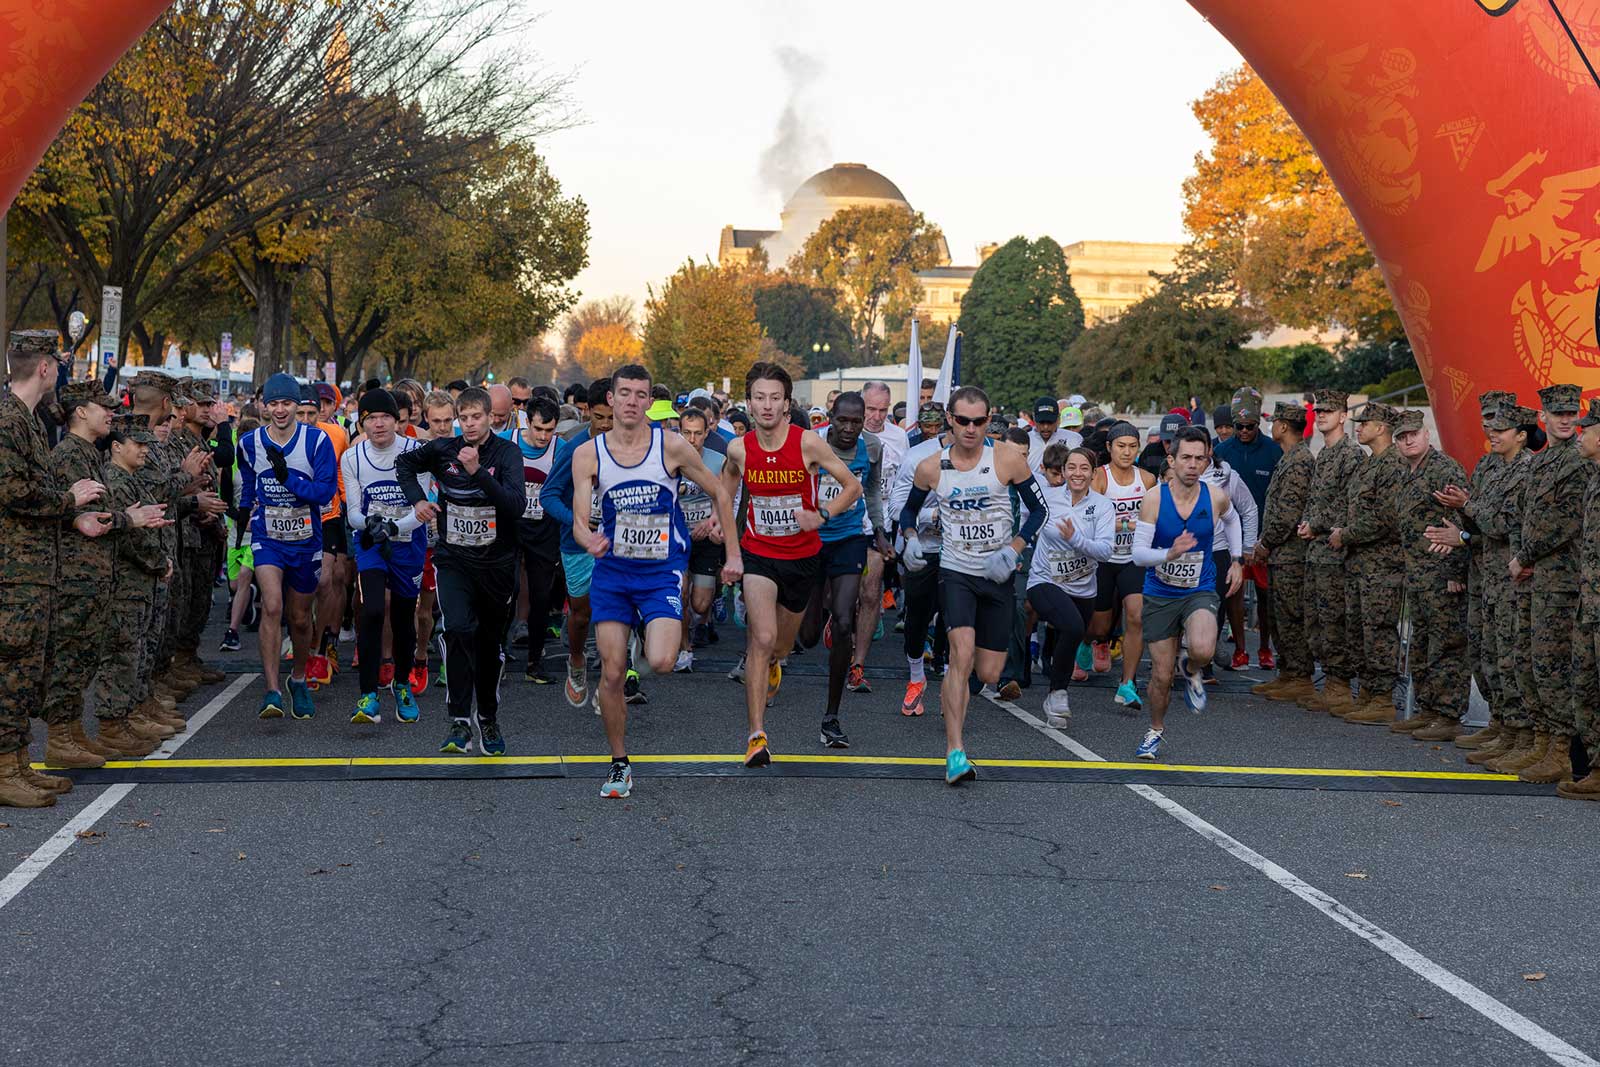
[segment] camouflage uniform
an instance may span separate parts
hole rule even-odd
[[[90,689],[91,708],[101,721],[124,719],[147,696],[153,647],[144,637],[151,626],[154,589],[167,564],[159,528],[133,528],[117,539],[117,561],[110,605],[112,640],[104,646],[102,658]],[[122,511],[135,504],[152,503],[141,495],[145,485],[140,477],[108,462],[106,469],[109,506]],[[156,440],[143,416],[125,416],[121,427],[134,440],[154,447]]]
[[[1398,624],[1401,612],[1405,557],[1400,544],[1395,501],[1406,472],[1404,463],[1392,444],[1381,453],[1365,457],[1348,487],[1349,524],[1340,537],[1347,550],[1346,627],[1352,639],[1360,637],[1365,667],[1361,676],[1362,697],[1392,701],[1398,676],[1399,658]],[[1378,420],[1393,429],[1399,413],[1387,405],[1369,402],[1353,420],[1359,422]]]
[[[1493,709],[1502,703],[1494,637],[1488,630],[1489,614],[1485,607],[1487,578],[1483,572],[1484,544],[1481,540],[1470,540],[1467,546],[1469,554],[1468,587],[1468,621],[1469,659],[1478,688]],[[1488,452],[1479,458],[1473,469],[1468,487],[1469,499],[1484,492],[1495,475],[1503,466],[1503,460],[1496,453]],[[1499,390],[1482,392],[1479,397],[1480,417],[1486,427],[1502,405],[1517,405],[1516,394]]]
[[[149,448],[146,464],[138,475],[139,497],[145,503],[162,503],[168,506],[166,517],[178,521],[193,510],[194,500],[182,494],[190,479],[178,467],[177,463],[169,463],[169,450],[157,443]],[[172,657],[168,625],[171,586],[169,581],[157,580],[152,593],[151,623],[144,636],[148,649],[141,660],[146,672],[140,679],[139,703],[150,696],[154,676]],[[143,371],[132,380],[132,387],[150,386],[174,395],[178,382],[170,376],[154,371]],[[170,560],[177,560],[177,524],[162,528],[159,532],[164,556]]]
[[[64,531],[61,542],[59,574],[55,601],[47,689],[39,715],[50,726],[75,723],[82,715],[84,691],[95,674],[113,632],[109,608],[117,542],[130,525],[125,511],[103,500],[95,504],[113,515],[113,531],[93,539],[72,530]],[[83,478],[106,483],[104,455],[93,442],[68,431],[50,455],[57,484],[69,486]],[[62,390],[62,402],[69,412],[78,403],[95,403],[109,409],[116,405],[97,382],[72,382]],[[124,633],[137,636],[143,631],[135,628]]]
[[[1325,446],[1315,455],[1315,468],[1304,519],[1316,536],[1307,546],[1306,559],[1309,600],[1308,624],[1312,649],[1328,677],[1346,685],[1363,672],[1360,646],[1346,630],[1346,591],[1345,552],[1328,544],[1330,530],[1349,525],[1347,487],[1365,456],[1360,447],[1347,435],[1334,444]],[[1314,405],[1343,408],[1347,402],[1347,393],[1325,388],[1315,392]]]
[[[1483,658],[1490,685],[1484,694],[1490,705],[1491,718],[1513,729],[1532,729],[1533,723],[1525,706],[1533,691],[1523,692],[1522,674],[1531,671],[1531,665],[1521,651],[1527,647],[1522,620],[1526,616],[1530,589],[1527,583],[1511,583],[1508,568],[1512,557],[1511,536],[1520,527],[1522,498],[1532,454],[1523,449],[1508,463],[1501,457],[1482,478],[1486,456],[1475,470],[1468,503],[1461,513],[1462,527],[1473,538],[1475,579],[1469,571],[1469,598],[1476,592],[1481,620],[1478,652]],[[1537,411],[1510,403],[1489,414],[1485,425],[1496,430],[1536,424]]]
[[[215,580],[220,567],[220,520],[201,521],[204,516],[195,513],[178,525],[179,559],[175,566],[176,596],[173,610],[175,647],[179,651],[196,654],[212,604]],[[194,447],[210,448],[192,431],[185,427],[173,433],[168,443],[169,457],[178,464]],[[215,398],[210,382],[192,379],[185,383],[184,395],[196,402],[209,403]],[[213,492],[218,488],[216,471],[207,472],[202,489]]]
[[[1295,532],[1304,515],[1315,465],[1309,446],[1297,436],[1296,442],[1284,455],[1272,473],[1268,486],[1258,540],[1269,549],[1269,584],[1277,630],[1280,665],[1283,676],[1309,679],[1314,671],[1306,627],[1306,543]],[[1291,425],[1303,425],[1304,409],[1298,405],[1278,404],[1273,418],[1293,418]]]
[[[27,748],[31,733],[29,717],[43,703],[54,588],[58,577],[60,532],[75,514],[70,489],[56,482],[43,424],[33,410],[8,391],[0,396],[0,756]],[[58,337],[53,331],[29,331],[11,334],[12,348],[55,353]]]
[[[1586,748],[1591,770],[1600,769],[1600,469],[1591,461],[1583,509],[1583,534],[1581,552],[1581,588],[1578,632],[1574,641],[1572,664],[1575,681],[1575,727],[1579,738]],[[1589,411],[1580,422],[1581,427],[1600,425],[1600,399],[1590,401]]]
[[[1575,437],[1560,442],[1552,436],[1546,448],[1533,457],[1522,513],[1522,527],[1516,557],[1523,566],[1532,568],[1531,627],[1531,655],[1540,721],[1535,726],[1564,739],[1575,733],[1572,667],[1573,623],[1578,607],[1583,502],[1587,488],[1590,468],[1577,449]],[[1562,413],[1579,410],[1581,389],[1575,385],[1553,385],[1539,391],[1546,412]]]
[[[1470,670],[1467,655],[1465,592],[1450,593],[1448,582],[1466,583],[1468,564],[1466,552],[1458,550],[1443,555],[1430,552],[1424,529],[1455,519],[1455,512],[1438,503],[1432,495],[1448,485],[1463,485],[1466,475],[1459,462],[1431,447],[1413,470],[1408,464],[1396,502],[1399,531],[1405,556],[1405,593],[1409,607],[1410,635],[1409,664],[1418,715],[1437,715],[1459,722],[1469,700]],[[1403,412],[1397,432],[1423,428],[1420,412]]]

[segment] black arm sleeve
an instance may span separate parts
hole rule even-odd
[[[913,484],[899,518],[899,525],[902,530],[909,533],[915,529],[917,517],[925,503],[930,491],[925,488]]]
[[[1015,486],[1029,513],[1017,535],[1027,543],[1032,544],[1046,519],[1048,508],[1036,480],[1030,476],[1025,482],[1017,483]]]
[[[514,519],[520,519],[526,507],[525,479],[520,450],[513,446],[495,450],[498,470],[492,476],[483,464],[473,477],[474,485],[483,491],[501,515]]]

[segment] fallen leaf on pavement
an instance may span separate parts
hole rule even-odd
[[[8,823],[0,822],[0,829],[10,829],[10,824]]]
[[[1228,889],[1228,886],[1221,884],[1214,884],[1208,887],[1209,889],[1215,891],[1224,891]]]
[[[1345,877],[1356,879],[1368,879],[1368,873],[1357,871],[1355,872],[1347,872]]]
[[[246,859],[246,853],[242,852],[238,852],[235,859],[241,861]]]
[[[79,839],[83,839],[102,838],[106,836],[105,832],[96,830],[83,830],[77,832],[75,836]]]
[[[1391,806],[1395,807],[1402,806],[1402,802],[1386,799],[1381,802],[1387,806]]]
[[[1546,972],[1536,972],[1526,973],[1522,975],[1524,979],[1531,982],[1536,981],[1543,981],[1546,977]]]
[[[329,870],[322,868],[318,868],[308,872],[308,876],[323,875],[331,873]]]
[[[222,828],[210,828],[204,832],[211,833],[218,833],[227,832]]]

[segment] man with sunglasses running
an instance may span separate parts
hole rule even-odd
[[[975,667],[983,683],[995,684],[1005,664],[1015,611],[1015,572],[1020,555],[1034,539],[1048,514],[1046,504],[1029,468],[1025,452],[1007,447],[997,449],[985,436],[991,412],[988,396],[979,388],[968,386],[955,390],[950,399],[951,445],[917,463],[912,488],[898,519],[907,539],[903,557],[913,573],[928,564],[916,532],[920,510],[931,496],[937,501],[941,529],[941,610],[949,635],[950,660],[940,692],[947,744],[946,783],[953,786],[977,777],[964,749],[963,726],[970,694],[968,682]],[[1028,516],[1020,530],[1014,527],[1008,486],[1017,488]]]

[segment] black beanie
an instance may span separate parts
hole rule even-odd
[[[398,407],[392,393],[388,390],[379,388],[368,391],[361,396],[358,407],[358,419],[362,419],[370,413],[382,413],[398,419]]]

